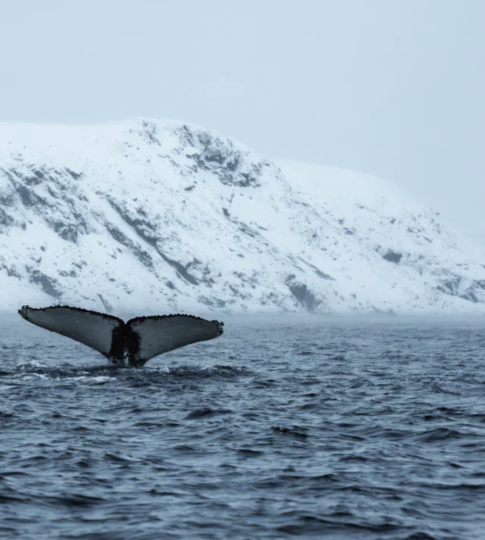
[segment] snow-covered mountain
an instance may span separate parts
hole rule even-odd
[[[441,221],[438,215],[385,181],[355,172],[291,162],[274,162],[206,129],[184,123],[140,120],[88,127],[3,124],[0,130],[0,309],[14,309],[24,303],[32,305],[73,304],[92,309],[141,312],[216,311],[417,312],[485,312],[485,256]]]

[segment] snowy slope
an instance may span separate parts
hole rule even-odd
[[[23,303],[34,305],[67,303],[93,309],[163,313],[177,311],[256,311],[377,312],[485,312],[485,256],[439,220],[439,216],[385,181],[354,172],[290,162],[274,162],[208,130],[183,123],[139,119],[100,126],[81,127],[1,124],[0,130],[0,309],[14,309]]]

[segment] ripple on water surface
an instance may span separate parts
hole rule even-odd
[[[0,538],[142,539],[177,538],[268,538],[315,537],[369,539],[485,539],[485,475],[483,464],[485,457],[485,333],[478,323],[396,323],[338,322],[325,318],[312,322],[253,326],[249,323],[227,325],[223,339],[189,347],[152,360],[145,369],[119,369],[106,364],[101,357],[74,342],[12,322],[0,329]]]

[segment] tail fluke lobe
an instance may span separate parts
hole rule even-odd
[[[113,330],[124,324],[122,320],[109,315],[67,306],[56,306],[37,309],[28,306],[24,306],[19,310],[19,314],[26,320],[38,326],[70,338],[83,344],[99,352],[109,358],[112,345],[112,340]]]
[[[193,343],[214,339],[223,334],[223,323],[216,321],[210,321],[190,315],[167,315],[165,316],[139,317],[132,319],[126,323],[127,327],[138,336],[138,360],[142,365],[152,358],[159,355]]]
[[[119,365],[142,366],[151,358],[187,345],[216,338],[223,334],[223,322],[211,321],[189,315],[172,315],[134,318],[125,323],[119,318],[109,315],[68,306],[55,306],[37,309],[24,306],[18,312],[24,319],[38,326],[67,337],[86,345],[102,354],[112,362]]]

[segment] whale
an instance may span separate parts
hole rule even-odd
[[[115,316],[70,306],[53,306],[35,309],[24,304],[18,312],[23,319],[35,325],[79,342],[102,354],[112,363],[121,367],[142,367],[152,358],[165,353],[191,344],[216,338],[222,335],[224,323],[216,320],[210,321],[193,315],[177,314],[135,317],[126,322]]]

